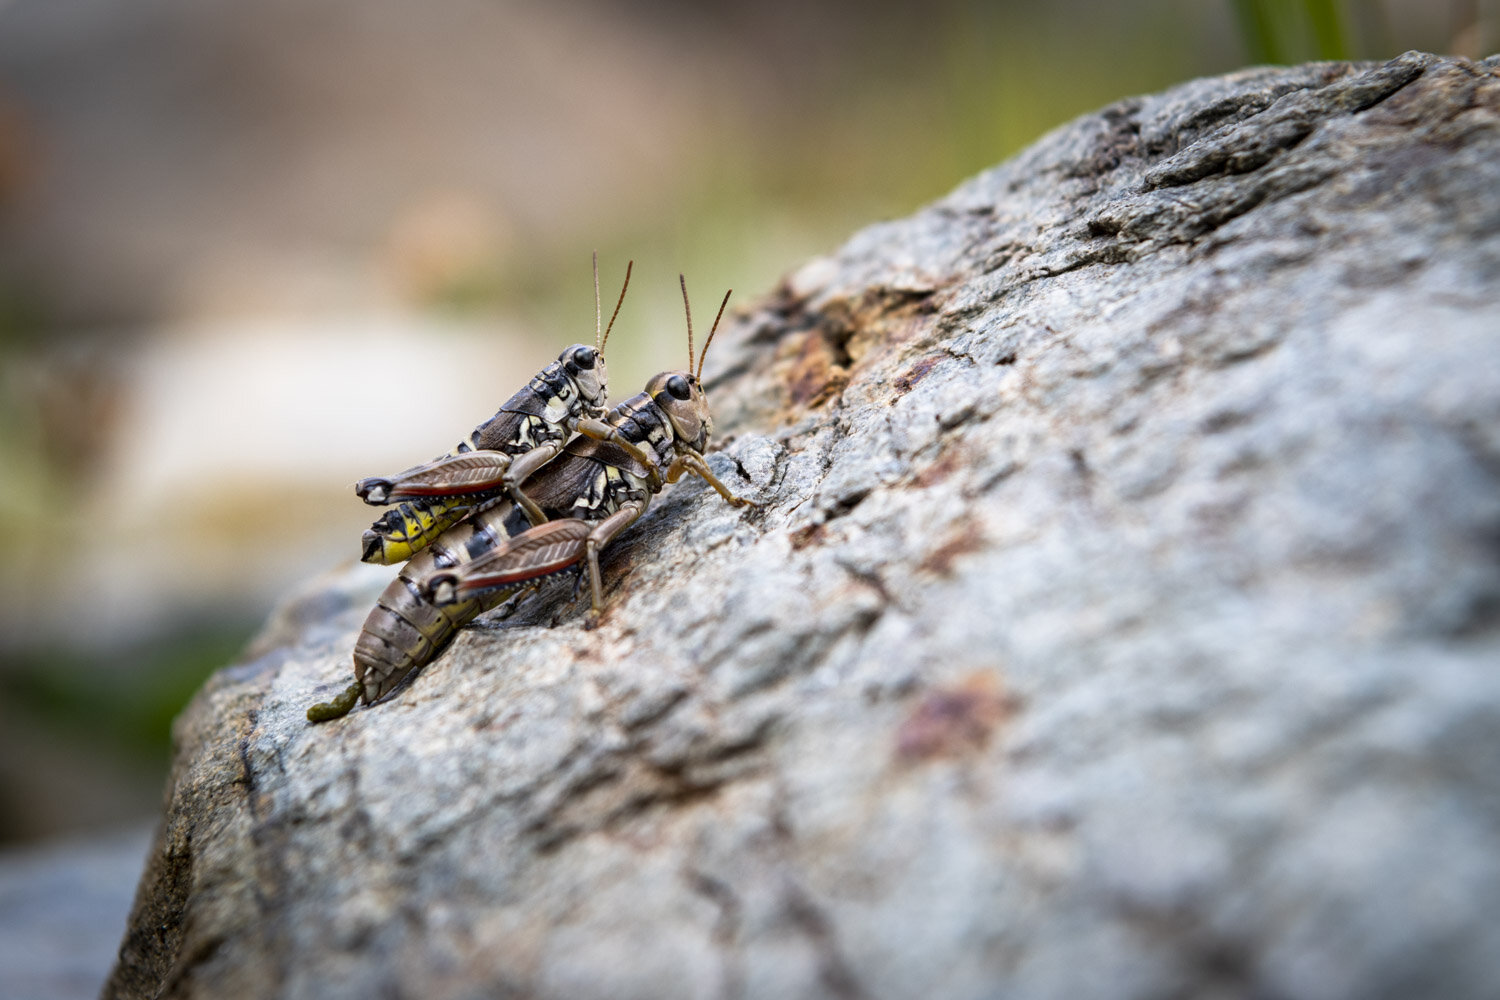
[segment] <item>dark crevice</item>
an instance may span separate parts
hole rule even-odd
[[[558,814],[571,812],[567,807],[579,804],[571,799],[565,799],[556,807],[528,824],[528,832],[535,836],[537,852],[542,855],[553,854],[578,837],[594,832],[614,829],[653,810],[664,808],[679,809],[712,799],[730,781],[726,779],[695,782],[685,777],[682,772],[645,764],[644,768],[661,782],[657,785],[637,791],[616,807],[592,818],[585,816],[576,818]],[[617,784],[632,772],[622,769],[617,773],[603,777],[591,787]]]
[[[1095,475],[1081,448],[1074,448],[1069,450],[1068,454],[1071,464],[1080,486],[1081,493],[1086,501],[1092,501],[1095,485]]]
[[[897,606],[897,601],[879,574],[873,571],[859,569],[841,558],[835,557],[834,562],[854,579],[873,590],[885,607]],[[858,616],[853,623],[854,627],[861,631],[868,632],[879,619],[879,613],[872,615]]]
[[[1210,178],[1240,175],[1258,170],[1283,153],[1296,147],[1315,129],[1320,122],[1298,109],[1284,114],[1281,120],[1258,127],[1250,144],[1227,143],[1212,146],[1193,155],[1183,155],[1180,162],[1169,161],[1148,174],[1143,182],[1143,190],[1187,186]]]
[[[1131,99],[1109,106],[1098,113],[1106,127],[1092,153],[1076,162],[1062,166],[1060,172],[1063,177],[1095,181],[1119,168],[1126,160],[1138,158],[1140,149],[1140,123],[1138,115],[1144,103],[1139,99]]]
[[[655,809],[688,807],[715,797],[723,787],[756,773],[757,765],[752,762],[742,771],[705,777],[692,774],[695,767],[709,767],[751,754],[764,747],[776,719],[770,716],[741,737],[705,747],[681,765],[664,765],[653,762],[642,752],[648,743],[649,726],[636,730],[637,735],[628,748],[597,758],[585,772],[565,779],[562,794],[527,823],[526,831],[536,838],[536,850],[542,854],[553,854],[579,835],[616,828]]]
[[[901,374],[896,377],[892,384],[897,398],[909,392],[927,376],[935,365],[941,360],[941,356],[934,356],[930,355],[919,360],[910,366]]]
[[[829,919],[805,891],[796,882],[787,882],[786,905],[793,923],[803,932],[813,945],[819,957],[819,977],[823,984],[834,996],[848,1000],[859,1000],[867,995],[855,977],[852,969],[839,948]]]
[[[796,877],[790,857],[796,844],[783,797],[779,795],[769,817],[769,825],[778,845],[782,870],[782,899],[788,917],[793,925],[806,937],[818,958],[819,979],[830,994],[845,1000],[861,1000],[867,995],[855,976],[852,967],[842,953],[832,921]]]
[[[705,899],[719,911],[711,933],[712,939],[722,954],[723,969],[720,996],[732,1000],[743,996],[745,990],[744,975],[738,942],[743,918],[743,906],[739,898],[728,883],[706,872],[691,868],[684,874],[690,890]]]
[[[844,496],[830,502],[823,508],[826,516],[826,521],[831,521],[849,515],[873,490],[873,486],[863,486],[849,490]]]

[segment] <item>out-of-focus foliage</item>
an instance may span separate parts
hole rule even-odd
[[[1295,54],[1311,49],[1311,58],[1330,60],[1347,59],[1351,50],[1345,18],[1339,0],[1235,0],[1236,12],[1246,46],[1255,62],[1282,63],[1296,58]]]

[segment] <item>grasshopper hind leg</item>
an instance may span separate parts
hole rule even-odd
[[[522,483],[559,453],[565,443],[564,439],[542,442],[530,451],[514,459],[507,469],[503,481],[507,492],[513,501],[523,512],[533,528],[547,522],[548,518],[543,511],[521,488]]]
[[[494,491],[510,481],[509,472],[515,460],[511,454],[493,450],[465,450],[409,469],[392,477],[369,477],[355,484],[355,493],[368,504],[381,505],[426,497],[461,496]],[[554,446],[549,456],[560,449]]]
[[[535,502],[523,492],[519,485],[509,487],[508,493],[514,503],[524,514],[532,527],[536,527],[548,522],[547,516]]]

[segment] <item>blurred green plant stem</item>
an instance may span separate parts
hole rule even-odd
[[[1344,60],[1351,57],[1352,50],[1345,17],[1338,0],[1233,0],[1243,40],[1252,60],[1256,62],[1280,64],[1307,57],[1323,60]]]

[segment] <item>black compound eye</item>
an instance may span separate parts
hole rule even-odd
[[[580,369],[589,370],[595,366],[598,356],[596,349],[586,346],[580,346],[572,353],[572,363]]]
[[[673,375],[666,381],[666,388],[673,397],[679,400],[688,400],[691,395],[691,390],[687,379],[680,375]]]

